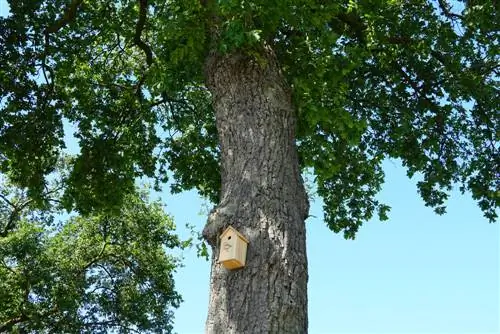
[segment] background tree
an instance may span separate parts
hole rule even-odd
[[[434,207],[437,213],[444,213],[447,196],[453,184],[459,184],[462,191],[470,191],[489,220],[494,222],[498,205],[498,22],[498,9],[495,1],[336,1],[290,0],[270,1],[131,1],[11,1],[11,16],[1,21],[0,95],[3,107],[0,122],[0,167],[15,183],[28,188],[30,197],[42,199],[45,179],[63,146],[64,121],[74,124],[81,151],[72,164],[63,201],[66,207],[86,214],[98,209],[118,207],[138,176],[154,177],[160,186],[171,170],[174,192],[194,188],[217,204],[210,216],[203,235],[212,248],[211,298],[206,331],[247,333],[268,332],[307,333],[307,268],[304,220],[308,214],[308,203],[300,173],[305,169],[312,169],[319,195],[324,199],[325,222],[333,230],[353,239],[361,224],[375,214],[386,220],[389,207],[374,198],[384,180],[381,162],[388,157],[401,159],[410,177],[418,173],[423,176],[417,187],[426,205]],[[226,225],[233,225],[250,240],[247,268],[229,273],[217,264],[217,236]]]
[[[0,333],[107,333],[112,330],[120,332],[167,333],[172,331],[173,309],[178,307],[182,297],[174,290],[173,273],[179,265],[179,259],[165,253],[165,249],[173,249],[185,246],[172,231],[174,227],[172,220],[164,214],[162,206],[157,203],[149,203],[144,194],[126,194],[123,207],[115,215],[103,214],[70,217],[66,222],[56,222],[55,205],[40,211],[20,190],[12,190],[12,184],[3,184],[0,193]],[[54,189],[45,193],[47,199],[56,200]]]

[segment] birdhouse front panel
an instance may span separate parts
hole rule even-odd
[[[232,227],[228,227],[222,234],[220,237],[220,243],[219,262],[223,264],[225,268],[230,269],[235,269],[240,268],[245,266],[246,259],[246,255],[248,240],[242,235]]]

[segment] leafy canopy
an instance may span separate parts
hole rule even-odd
[[[332,230],[353,238],[361,223],[376,214],[386,220],[389,207],[374,199],[384,180],[381,164],[385,158],[400,158],[410,176],[419,175],[418,189],[425,203],[441,214],[453,184],[458,184],[461,191],[470,191],[489,220],[494,222],[499,201],[498,183],[499,149],[498,103],[499,33],[498,6],[495,1],[424,1],[372,0],[364,1],[266,0],[250,1],[220,0],[114,0],[31,0],[10,2],[11,15],[0,20],[0,170],[21,186],[27,187],[34,198],[41,195],[46,178],[64,145],[65,122],[72,123],[81,151],[72,164],[64,199],[65,206],[89,213],[96,208],[118,206],[138,176],[154,177],[160,184],[173,175],[173,192],[194,188],[216,203],[220,184],[216,128],[209,93],[204,84],[203,61],[210,52],[230,53],[239,50],[258,60],[264,43],[272,48],[292,89],[298,120],[297,144],[302,168],[314,170],[318,193],[324,199],[325,221]]]
[[[168,333],[172,332],[173,309],[179,306],[181,298],[174,288],[173,273],[180,264],[178,258],[167,254],[164,250],[179,249],[186,246],[173,232],[174,226],[171,218],[163,213],[163,208],[157,203],[149,203],[145,194],[127,194],[123,205],[115,216],[103,213],[86,216],[74,216],[63,222],[56,223],[57,205],[47,206],[44,210],[36,209],[36,203],[26,197],[24,192],[7,183],[0,187],[0,332],[19,333],[104,333],[115,332]],[[59,189],[53,188],[46,196],[51,203],[57,203]]]

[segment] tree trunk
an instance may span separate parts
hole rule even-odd
[[[258,59],[238,53],[223,56],[214,54],[209,57],[206,64],[206,74],[207,84],[213,96],[221,154],[221,191],[220,204],[211,212],[203,234],[212,247],[212,261],[210,289],[210,302],[206,329],[206,333],[307,333],[307,265],[304,223],[309,207],[299,168],[295,142],[296,117],[291,98],[291,92],[280,71],[275,56],[269,48],[265,48]],[[246,265],[243,269],[227,270],[218,261],[220,233],[230,224],[249,240]]]

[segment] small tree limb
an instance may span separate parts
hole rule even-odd
[[[447,0],[438,0],[438,3],[441,10],[446,17],[452,20],[457,19],[464,19],[464,17],[462,15],[451,12],[450,5],[445,1]]]

